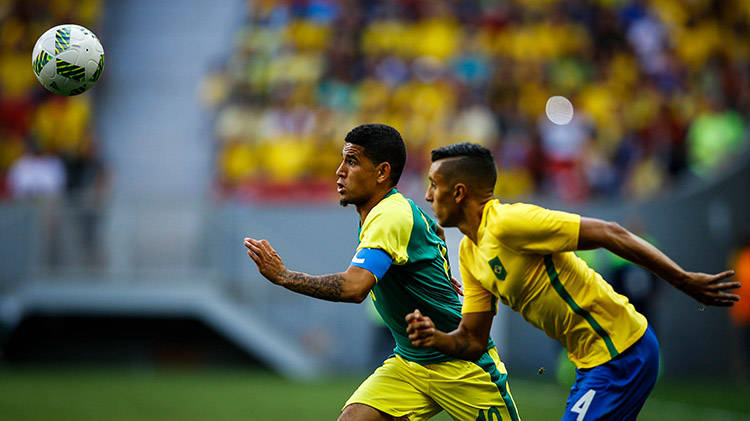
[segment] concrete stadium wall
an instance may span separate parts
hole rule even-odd
[[[245,309],[258,319],[306,353],[320,359],[330,370],[357,371],[372,367],[379,333],[366,304],[331,303],[298,295],[273,285],[260,276],[242,244],[243,236],[269,239],[291,269],[317,274],[341,271],[347,267],[356,244],[358,219],[354,209],[331,206],[266,206],[234,204],[187,206],[149,202],[113,202],[102,214],[97,248],[104,257],[96,268],[81,266],[72,252],[77,246],[65,237],[74,225],[67,224],[76,214],[62,205],[58,212],[62,241],[53,241],[44,230],[44,209],[32,204],[8,204],[0,206],[0,226],[4,238],[0,250],[0,293],[6,295],[28,284],[64,292],[66,286],[95,289],[111,285],[133,289],[158,286],[178,292],[202,284],[218,291],[219,297],[239,315]],[[662,249],[686,269],[715,273],[726,268],[737,234],[750,226],[750,164],[747,158],[717,181],[695,183],[652,202],[639,204],[607,203],[577,208],[550,201],[532,201],[551,208],[567,210],[625,223],[637,218]],[[731,374],[731,352],[734,334],[725,309],[711,308],[699,312],[699,304],[663,282],[655,298],[657,308],[652,317],[662,346],[665,375],[674,377],[692,375],[723,376]],[[548,370],[555,367],[560,346],[522,320],[519,315],[505,309],[495,318],[493,335],[510,370],[518,375],[533,375],[541,366]],[[456,229],[447,230],[453,270],[458,275],[456,251],[460,235]],[[66,249],[52,266],[42,260],[46,244]],[[190,235],[170,238],[159,226],[165,224],[176,224],[166,232],[180,232],[180,226],[192,226]]]
[[[272,285],[259,276],[239,244],[244,234],[266,238],[275,246],[290,268],[316,274],[344,270],[354,249],[357,221],[354,210],[335,207],[254,207],[226,206],[212,219],[218,226],[212,249],[214,261],[223,260],[222,270],[252,302],[265,308],[266,314],[304,336],[327,335],[328,346],[348,349],[339,355],[348,359],[367,351],[369,325],[363,306],[320,302],[293,294]],[[689,270],[715,273],[728,268],[728,260],[739,233],[750,226],[750,165],[746,159],[729,169],[716,181],[708,182],[693,180],[689,186],[681,187],[657,200],[645,203],[605,203],[576,207],[553,201],[535,200],[536,204],[616,221],[624,225],[637,220],[659,246],[680,265]],[[699,304],[663,281],[654,297],[656,309],[653,316],[664,359],[663,368],[667,376],[702,375],[713,376],[730,374],[731,365],[727,364],[734,333],[725,308],[710,308],[700,311]],[[518,314],[506,310],[497,315],[493,335],[501,348],[502,355],[512,369],[526,375],[535,374],[540,367],[555,368],[560,348],[558,344],[527,324]],[[448,229],[453,271],[458,274],[455,252],[460,234],[455,230]]]

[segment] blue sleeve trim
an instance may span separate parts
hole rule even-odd
[[[392,259],[388,253],[380,249],[370,248],[361,248],[352,259],[350,266],[355,266],[363,268],[371,272],[375,276],[377,280],[380,280],[390,267],[392,263]]]

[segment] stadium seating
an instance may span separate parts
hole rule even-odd
[[[577,2],[522,0],[501,3],[473,1],[417,1],[345,2],[318,0],[288,2],[272,0],[246,3],[246,24],[239,30],[230,58],[222,69],[210,73],[204,85],[204,101],[216,110],[216,158],[218,190],[227,196],[256,199],[300,198],[294,192],[303,192],[309,198],[329,198],[332,175],[346,130],[361,122],[384,122],[399,128],[408,143],[410,157],[401,188],[421,196],[429,149],[457,141],[480,142],[495,151],[501,173],[498,193],[511,198],[533,194],[549,195],[575,202],[604,197],[635,199],[655,196],[685,177],[710,175],[747,142],[746,117],[750,108],[750,76],[747,59],[749,9],[742,0],[682,2],[678,0]],[[576,118],[568,126],[555,126],[543,118],[546,99],[552,95],[569,96],[576,108]]]

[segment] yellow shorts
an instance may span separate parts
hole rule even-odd
[[[515,421],[520,420],[507,383],[507,372],[499,357],[496,349],[492,348],[477,362],[458,360],[426,365],[408,361],[397,355],[388,359],[363,382],[348,400],[344,407],[356,403],[365,404],[395,417],[407,416],[409,420],[426,420],[445,409],[453,419],[463,421]]]

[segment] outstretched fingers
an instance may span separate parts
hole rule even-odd
[[[712,300],[711,304],[718,306],[732,306],[736,302],[740,300],[740,297],[736,294],[722,290],[718,292],[714,292],[711,298]]]
[[[710,294],[713,301],[712,304],[719,306],[730,306],[740,299],[740,296],[730,291],[741,287],[741,282],[734,280],[725,280],[736,273],[732,270],[728,270],[713,276],[707,289],[711,291]]]
[[[247,253],[250,258],[257,264],[255,265],[260,265],[260,259],[252,250],[248,250]]]
[[[727,278],[735,275],[735,271],[733,270],[727,270],[718,274],[714,275],[716,278],[716,280],[719,280]]]
[[[692,272],[688,273],[688,281],[679,288],[701,303],[707,305],[727,307],[725,306],[731,306],[741,298],[731,291],[741,286],[739,281],[726,279],[736,274],[733,270],[728,270],[717,274],[711,274],[696,272]]]
[[[268,242],[265,240],[256,240],[252,238],[244,238],[244,244],[248,249],[248,254],[259,267],[260,268],[276,264],[277,266],[280,260],[280,259]]]
[[[736,289],[740,287],[741,283],[737,281],[726,281],[724,282],[716,282],[711,284],[706,287],[708,290],[715,291],[726,291]]]
[[[270,246],[266,240],[259,241],[251,238],[245,238],[244,245],[251,251],[258,256],[262,256],[270,254],[268,250]]]
[[[260,247],[261,242],[252,238],[245,238],[244,241],[244,245],[249,248],[251,249]]]
[[[243,243],[246,248],[248,248],[247,255],[257,264],[255,265],[260,265],[261,261],[259,256],[258,255],[258,250],[257,246],[251,241],[255,241],[253,239],[249,238],[245,238]]]
[[[741,287],[741,282],[734,280],[724,280],[734,275],[736,273],[732,270],[729,270],[712,276],[710,283],[712,289],[717,290],[722,290],[735,289]]]
[[[252,238],[246,237],[243,243],[248,250],[248,254],[253,260],[257,266],[260,273],[269,280],[274,283],[280,282],[281,276],[285,269],[283,262],[281,258],[266,240],[256,240]]]

